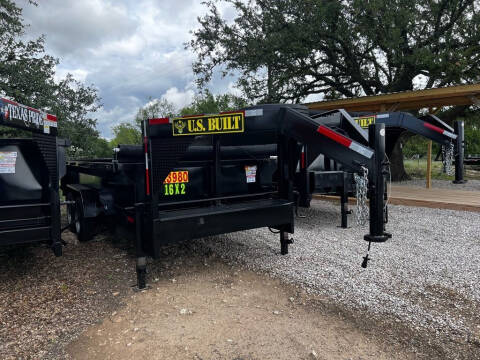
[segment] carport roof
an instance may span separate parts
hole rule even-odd
[[[476,84],[462,85],[422,90],[418,90],[401,92],[352,98],[314,102],[305,104],[311,109],[320,110],[329,110],[342,108],[348,111],[367,111],[378,112],[383,111],[414,110],[424,108],[439,108],[445,106],[475,105],[480,106],[480,83]]]

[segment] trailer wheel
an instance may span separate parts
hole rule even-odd
[[[82,200],[77,197],[75,207],[75,220],[74,225],[78,240],[81,242],[85,242],[91,239],[93,235],[93,231],[94,221],[90,219],[84,217],[83,207]]]
[[[67,207],[67,216],[68,228],[72,233],[76,233],[75,219],[75,208],[76,208],[75,204],[68,204]],[[74,196],[70,193],[68,193],[66,197],[67,201],[74,201]]]

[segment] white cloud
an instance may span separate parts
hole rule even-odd
[[[172,87],[167,90],[165,94],[163,94],[161,98],[166,100],[174,105],[177,110],[178,110],[190,104],[194,100],[195,92],[191,89],[185,89],[185,91],[181,92],[175,87]]]
[[[87,70],[79,68],[77,69],[71,69],[61,68],[56,70],[55,77],[55,81],[59,81],[63,79],[68,75],[66,74],[71,74],[75,80],[82,82],[85,82],[87,77],[89,73]]]
[[[120,106],[116,106],[108,110],[103,107],[98,110],[96,115],[98,119],[97,128],[103,137],[110,141],[113,137],[112,128],[116,125],[123,122],[130,123],[134,123],[135,116],[137,112],[137,107],[135,107],[126,111],[126,108]]]
[[[17,1],[19,5],[24,7],[24,18],[30,25],[29,33],[36,37],[42,33],[47,34],[47,47],[60,57],[73,55],[77,56],[88,55],[88,50],[94,48],[105,41],[120,39],[135,31],[137,24],[130,15],[125,5],[118,1],[94,0],[71,1],[59,0],[40,1],[37,7],[27,5],[22,1]]]
[[[56,80],[63,78],[70,72],[76,79],[94,85],[98,90],[104,106],[94,115],[98,120],[98,129],[104,137],[111,137],[111,126],[123,121],[133,121],[136,111],[147,103],[149,98],[159,99],[163,98],[175,104],[178,109],[192,102],[195,93],[193,84],[194,78],[191,66],[196,56],[190,51],[184,48],[184,43],[191,39],[190,31],[198,27],[197,18],[205,13],[206,7],[197,0],[164,1],[152,0],[57,0],[39,1],[37,6],[28,5],[27,0],[16,0],[19,6],[24,8],[24,19],[31,25],[27,30],[27,37],[35,38],[42,34],[46,34],[46,47],[48,53],[59,58],[61,63],[57,66]],[[230,90],[236,91],[231,83],[235,78],[221,79],[217,74],[213,79],[210,90],[214,93],[223,93]],[[231,6],[220,5],[220,11],[229,17],[233,16]]]
[[[311,94],[306,97],[304,101],[304,103],[307,103],[321,101],[324,99],[324,94],[322,93],[320,94]]]

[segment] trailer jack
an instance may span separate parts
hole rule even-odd
[[[289,238],[288,233],[285,231],[281,231],[280,234],[281,251],[281,255],[287,255],[288,253],[288,248],[289,244],[293,244],[294,242],[293,238]]]
[[[142,257],[137,257],[136,262],[137,283],[138,290],[142,290],[146,288],[147,287],[146,282],[146,257],[144,256]]]

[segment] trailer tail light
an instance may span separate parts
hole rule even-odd
[[[348,138],[338,133],[323,125],[320,125],[317,130],[317,132],[344,146],[368,158],[372,157],[374,153],[372,150],[355,142]]]
[[[424,122],[424,126],[434,131],[449,137],[453,139],[456,139],[457,136],[454,134],[448,131],[436,126],[431,124],[427,122]]]
[[[168,117],[166,118],[157,118],[149,119],[149,125],[154,125],[169,124],[169,119]]]
[[[305,150],[304,152],[305,148],[303,147],[302,146],[301,159],[301,169],[305,169]]]
[[[135,223],[135,219],[133,217],[129,216],[127,216],[127,222],[132,224]]]

